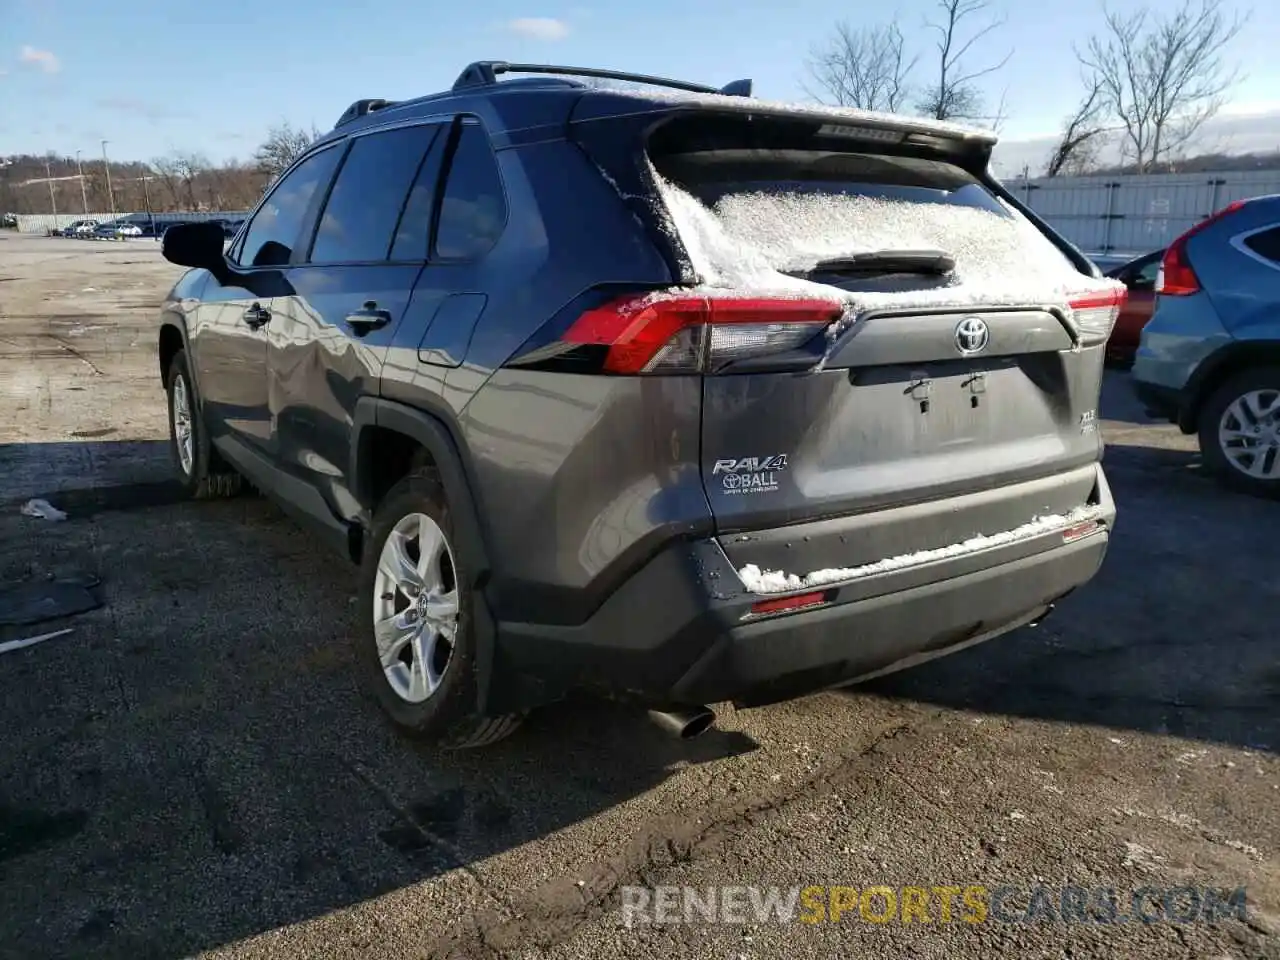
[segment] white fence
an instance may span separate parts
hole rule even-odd
[[[1080,249],[1091,254],[1140,254],[1164,247],[1184,231],[1234,200],[1280,193],[1280,170],[1131,176],[1019,179],[1005,181],[1005,186]]]

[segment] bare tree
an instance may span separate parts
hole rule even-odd
[[[1095,77],[1091,81],[1088,91],[1072,115],[1065,121],[1062,131],[1045,168],[1044,177],[1082,175],[1096,167],[1105,129],[1103,121],[1105,108],[1101,81]]]
[[[910,94],[909,76],[918,58],[906,56],[903,36],[896,22],[854,29],[847,23],[838,23],[834,37],[813,52],[808,63],[808,71],[819,92],[816,97],[838,105],[878,111],[899,112]]]
[[[1080,61],[1099,78],[1104,106],[1118,121],[1123,131],[1125,157],[1142,173],[1177,156],[1205,122],[1221,108],[1225,93],[1239,80],[1239,72],[1225,61],[1224,50],[1243,28],[1246,18],[1224,14],[1222,0],[1184,0],[1168,14],[1153,14],[1148,7],[1127,15],[1108,10],[1105,14],[1105,34],[1092,36],[1083,52],[1076,52]]]
[[[149,165],[168,195],[168,206],[176,210],[197,210],[201,205],[197,192],[199,186],[209,179],[214,166],[201,154],[176,151],[167,156],[156,159]]]
[[[989,0],[937,0],[938,20],[928,22],[928,27],[937,32],[937,78],[927,86],[916,107],[921,113],[939,120],[1002,121],[1004,116],[984,114],[985,98],[978,81],[1002,68],[1009,60],[1011,52],[997,62],[980,67],[972,67],[967,60],[975,45],[1002,25],[1003,21],[987,14]]]
[[[281,173],[321,135],[314,125],[309,129],[295,128],[287,122],[271,127],[267,137],[257,149],[254,158],[261,172],[273,178]]]

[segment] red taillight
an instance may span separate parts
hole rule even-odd
[[[1070,300],[1069,305],[1083,345],[1090,345],[1104,342],[1108,339],[1127,297],[1127,290],[1122,287],[1100,294],[1094,294]]]
[[[1243,206],[1245,201],[1235,201],[1186,231],[1171,243],[1164,254],[1156,285],[1156,292],[1161,295],[1172,296],[1184,296],[1197,293],[1202,289],[1198,278],[1190,263],[1186,249],[1189,239],[1212,224],[1233,213]]]
[[[752,604],[751,613],[757,615],[787,612],[822,604],[826,602],[826,592],[816,592],[768,600],[758,601]]]
[[[1185,247],[1187,234],[1184,234],[1173,242],[1165,252],[1159,273],[1156,289],[1157,294],[1169,296],[1183,296],[1198,293],[1201,288],[1198,278],[1187,259]]]
[[[798,347],[844,313],[838,301],[818,299],[708,297],[684,294],[628,295],[583,312],[561,337],[563,343],[606,348],[602,369],[615,374],[706,372],[731,361],[769,355]]]

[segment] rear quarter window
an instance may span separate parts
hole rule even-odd
[[[1280,224],[1250,235],[1242,241],[1247,248],[1260,257],[1273,263],[1280,264]]]
[[[494,246],[505,227],[507,212],[505,194],[496,159],[485,130],[478,122],[463,120],[455,134],[439,210],[434,252],[438,258],[468,260],[480,257]]]

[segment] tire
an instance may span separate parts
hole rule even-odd
[[[1269,498],[1280,498],[1280,365],[1245,369],[1233,375],[1210,395],[1199,412],[1198,429],[1200,450],[1206,466],[1223,484],[1242,493]],[[1240,418],[1236,402],[1253,395],[1269,413],[1256,424]],[[1256,426],[1256,437],[1248,436],[1249,446],[1233,445],[1234,453],[1225,447],[1219,430],[1227,429],[1252,432]],[[1261,456],[1261,475],[1252,475],[1247,471],[1259,462]]]
[[[178,477],[189,497],[199,500],[234,496],[242,487],[241,477],[225,465],[212,447],[195,401],[189,365],[184,351],[179,350],[172,358],[166,371],[165,382],[170,432],[170,452]],[[190,439],[186,445],[180,432]]]
[[[464,572],[457,565],[453,525],[436,472],[426,467],[409,473],[388,492],[374,513],[362,564],[359,597],[360,628],[356,631],[357,656],[362,680],[393,724],[405,734],[452,749],[484,747],[510,735],[523,721],[520,715],[483,716],[478,713],[473,597]],[[439,544],[431,560],[424,560],[422,552],[426,543]],[[404,570],[403,558],[412,572],[404,577],[391,577],[390,570]],[[385,664],[380,648],[390,652]],[[389,541],[400,543],[399,554]],[[388,624],[381,631],[374,623]]]

